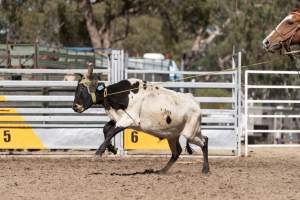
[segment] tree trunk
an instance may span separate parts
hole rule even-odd
[[[211,31],[207,31],[208,35],[208,36],[204,38],[200,33],[201,31],[202,33],[202,28],[199,29],[199,34],[195,39],[192,44],[192,46],[191,51],[184,53],[183,57],[184,67],[185,69],[189,69],[189,68],[193,62],[194,62],[202,56],[207,48],[209,44],[211,44],[217,36],[221,35],[222,33],[219,27],[215,27],[215,30]]]
[[[203,32],[203,27],[200,27],[198,31],[198,34],[192,44],[191,50],[190,51],[183,54],[183,59],[182,57],[184,67],[188,69],[191,65],[194,62],[202,56],[204,56],[205,51],[210,44],[219,36],[223,34],[221,29],[225,28],[231,21],[231,20],[229,17],[221,27],[216,26],[215,25],[213,29],[208,29],[205,31],[207,36],[205,37],[204,38],[202,34]]]
[[[109,48],[111,47],[112,39],[111,32],[110,28],[108,29],[107,29],[103,32],[98,34],[102,37],[99,38],[101,38],[101,42],[102,48]]]
[[[110,22],[104,22],[104,23],[100,29],[98,30],[94,17],[93,10],[92,6],[89,0],[83,0],[82,3],[82,8],[84,12],[85,22],[86,20],[86,25],[90,38],[92,45],[95,48],[110,48],[111,46],[111,37],[110,26]]]

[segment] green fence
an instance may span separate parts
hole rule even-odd
[[[69,68],[76,69],[85,68],[86,62],[93,62],[97,68],[107,68],[108,64],[107,57],[101,54],[91,51],[74,51],[63,48],[54,48],[41,45],[37,44],[0,44],[0,66],[6,68],[38,68],[61,69]]]

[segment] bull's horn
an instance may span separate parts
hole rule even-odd
[[[87,73],[88,77],[92,76],[93,70],[94,65],[93,64],[92,62],[88,62],[87,64],[88,68],[88,72]]]

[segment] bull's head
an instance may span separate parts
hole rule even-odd
[[[80,113],[86,110],[92,106],[94,104],[102,104],[104,99],[103,95],[105,87],[105,84],[102,82],[100,82],[100,78],[98,76],[94,75],[93,74],[93,66],[92,64],[88,64],[88,72],[83,76],[81,78],[78,82],[78,84],[76,89],[75,96],[73,104],[73,110]]]

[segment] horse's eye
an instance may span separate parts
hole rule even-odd
[[[292,25],[294,24],[294,22],[290,20],[289,21],[288,19],[287,24]]]

